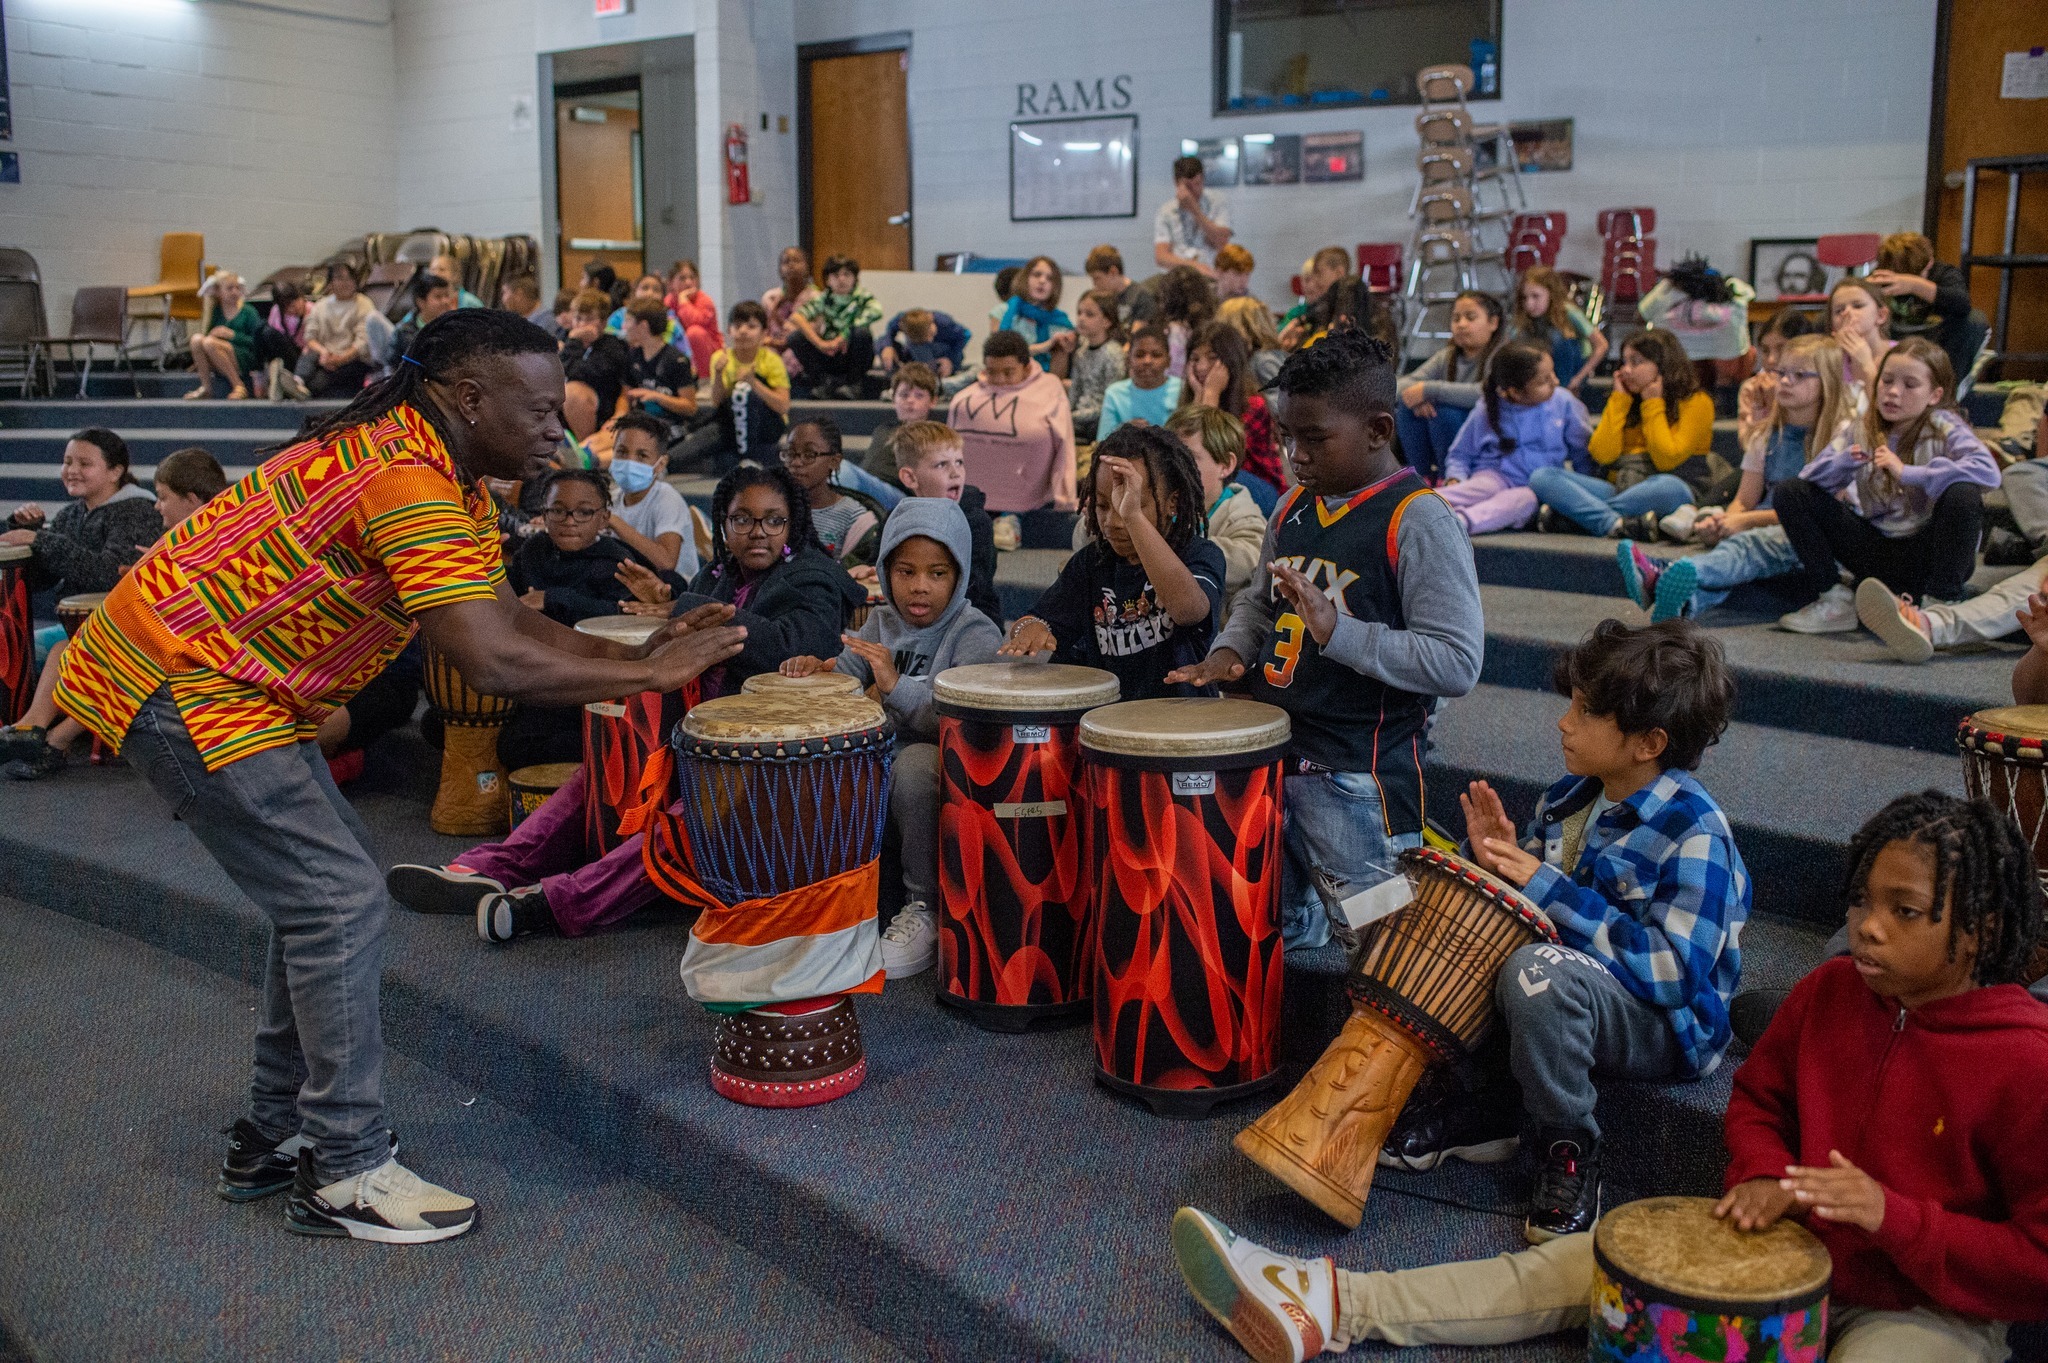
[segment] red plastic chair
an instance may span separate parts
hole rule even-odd
[[[1528,212],[1516,214],[1511,223],[1511,234],[1518,238],[1525,232],[1535,231],[1554,239],[1561,239],[1567,231],[1568,215],[1561,211],[1551,212]]]
[[[1297,297],[1302,296],[1303,292],[1302,277],[1297,274],[1290,277],[1289,285],[1291,294]]]
[[[1621,207],[1601,210],[1596,220],[1597,229],[1602,238],[1609,241],[1620,239],[1647,237],[1656,230],[1656,210],[1652,207]]]
[[[1357,247],[1358,272],[1371,292],[1389,293],[1397,291],[1402,283],[1403,247],[1398,243],[1360,243]]]
[[[1874,264],[1878,257],[1881,238],[1877,233],[1828,234],[1818,237],[1816,245],[1816,257],[1822,265],[1852,271]]]

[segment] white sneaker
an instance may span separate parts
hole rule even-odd
[[[1218,1219],[1188,1206],[1176,1211],[1171,1234],[1173,1253],[1184,1279],[1195,1298],[1260,1363],[1300,1363],[1323,1352],[1335,1329],[1336,1289],[1334,1264],[1330,1258],[1303,1259],[1277,1253],[1236,1235]]]
[[[1021,545],[1021,523],[1017,515],[1005,513],[996,517],[992,529],[992,540],[996,549],[1001,552],[1016,551]]]
[[[391,1244],[418,1244],[450,1239],[476,1226],[480,1214],[475,1201],[422,1180],[393,1158],[370,1170],[323,1186],[316,1186],[310,1149],[301,1151],[296,1181],[286,1207],[287,1229],[309,1236],[342,1237]]]
[[[1855,598],[1847,586],[1838,584],[1830,588],[1811,604],[1779,618],[1779,628],[1798,633],[1813,635],[1856,631],[1859,627]]]
[[[1858,586],[1855,598],[1857,613],[1862,624],[1876,634],[1900,661],[1913,664],[1924,663],[1932,657],[1935,650],[1931,627],[1926,614],[1908,599],[1895,594],[1878,578],[1865,578]]]
[[[1690,541],[1695,524],[1700,514],[1700,508],[1692,504],[1685,504],[1659,520],[1659,528],[1665,538],[1673,542],[1684,543]]]
[[[881,952],[887,980],[913,976],[933,967],[937,958],[937,930],[935,912],[921,900],[906,902],[881,937]]]

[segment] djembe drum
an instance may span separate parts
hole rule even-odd
[[[950,668],[934,678],[933,692],[940,718],[939,999],[990,1030],[1018,1031],[1035,1022],[1086,1015],[1092,980],[1094,893],[1089,846],[1089,807],[1079,736],[1081,716],[1118,698],[1116,676],[1096,668],[1031,662],[1006,662]]]
[[[34,671],[34,629],[28,573],[34,550],[28,545],[0,545],[0,724],[14,724],[32,705],[36,679]]]
[[[2009,706],[1983,710],[1961,721],[1957,741],[1963,753],[1966,793],[2008,813],[2032,848],[2038,875],[2048,891],[2048,706]],[[2035,951],[2023,972],[2027,984],[2048,976],[2048,943]]]
[[[879,853],[887,816],[894,734],[879,705],[863,696],[744,694],[713,699],[691,708],[673,733],[677,801],[649,819],[643,858],[651,879],[671,898],[700,908],[680,969],[690,995],[720,1014],[710,1075],[714,1090],[734,1102],[769,1107],[810,1106],[850,1094],[866,1077],[865,1057],[849,993],[881,991],[883,976],[876,916]]]
[[[470,687],[450,661],[423,638],[423,681],[429,704],[443,725],[443,745],[440,783],[429,813],[429,825],[438,833],[462,836],[483,836],[504,832],[509,824],[506,775],[496,753],[497,738],[515,706],[511,700],[482,694]]]
[[[1594,1233],[1595,1282],[1589,1318],[1589,1358],[1597,1363],[1678,1363],[1682,1360],[1743,1358],[1753,1363],[1789,1363],[1820,1358],[1827,1336],[1831,1256],[1818,1239],[1794,1221],[1781,1219],[1764,1231],[1745,1232],[1713,1214],[1713,1199],[1667,1195],[1628,1203],[1603,1215]]]
[[[515,829],[524,819],[537,811],[546,801],[577,775],[580,769],[576,763],[544,763],[519,768],[509,773],[508,784],[510,795],[510,823]]]
[[[1469,862],[1427,848],[1403,851],[1397,864],[1414,884],[1413,902],[1367,929],[1345,984],[1354,1009],[1339,1034],[1292,1093],[1235,1138],[1235,1147],[1335,1219],[1355,1228],[1361,1219],[1380,1149],[1414,1086],[1429,1064],[1461,1058],[1477,1045],[1494,1021],[1493,985],[1500,968],[1519,947],[1558,938],[1547,916],[1516,889]]]
[[[835,670],[829,670],[802,677],[789,677],[773,672],[756,674],[745,679],[741,686],[741,694],[760,695],[816,696],[825,695],[858,696],[863,690],[857,678]]]
[[[633,834],[620,826],[629,814],[655,798],[667,803],[667,763],[653,760],[666,752],[670,733],[698,693],[695,680],[677,692],[644,691],[618,700],[587,703],[583,708],[583,747],[585,842],[593,858],[607,854]],[[589,618],[576,624],[576,631],[632,647],[641,646],[670,622],[664,617],[622,614]]]
[[[1219,1103],[1259,1092],[1277,1080],[1283,972],[1280,922],[1283,756],[1291,731],[1287,713],[1271,705],[1236,699],[1162,699],[1119,703],[1090,711],[1080,722],[1080,741],[1088,762],[1098,942],[1092,983],[1097,1080],[1166,1114],[1199,1115]]]

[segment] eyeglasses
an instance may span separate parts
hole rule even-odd
[[[595,519],[605,513],[603,508],[587,508],[549,507],[544,510],[543,515],[548,522],[563,522],[586,523]]]
[[[810,464],[819,460],[840,457],[829,451],[800,451],[793,448],[786,448],[781,451],[780,460],[786,465]]]
[[[730,536],[741,537],[749,535],[757,526],[769,534],[779,533],[787,529],[789,522],[787,517],[778,513],[763,517],[756,517],[743,513],[733,512],[725,517],[725,526]]]
[[[1773,376],[1781,383],[1791,383],[1811,379],[1817,379],[1821,376],[1818,371],[1809,369],[1793,370],[1781,368],[1771,368],[1763,371]]]

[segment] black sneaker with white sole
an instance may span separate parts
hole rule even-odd
[[[537,933],[557,933],[559,928],[540,885],[487,895],[476,905],[476,918],[479,935],[488,942],[503,944],[521,936]]]
[[[1474,1164],[1500,1163],[1513,1157],[1520,1147],[1520,1111],[1512,1095],[1495,1090],[1479,1093],[1469,1092],[1447,1072],[1426,1094],[1420,1087],[1406,1104],[1379,1155],[1380,1166],[1418,1172],[1432,1171],[1447,1158]]]
[[[250,1118],[240,1117],[222,1132],[230,1138],[215,1190],[221,1198],[235,1203],[256,1201],[287,1189],[295,1181],[299,1152],[309,1144],[302,1135],[294,1134],[273,1142]],[[398,1152],[398,1139],[394,1131],[390,1135],[390,1153],[395,1158]]]
[[[419,1244],[454,1238],[474,1228],[481,1214],[473,1200],[426,1182],[391,1158],[376,1168],[322,1186],[313,1171],[311,1150],[302,1150],[285,1214],[287,1229],[306,1236],[346,1238],[391,1244]]]
[[[1526,1242],[1538,1245],[1562,1236],[1592,1230],[1599,1219],[1601,1186],[1598,1140],[1582,1133],[1546,1133],[1543,1139],[1546,1152],[1524,1229]]]
[[[484,896],[503,892],[505,887],[501,882],[456,866],[441,867],[415,864],[397,864],[387,872],[387,890],[393,900],[417,912],[431,914],[472,915]]]

